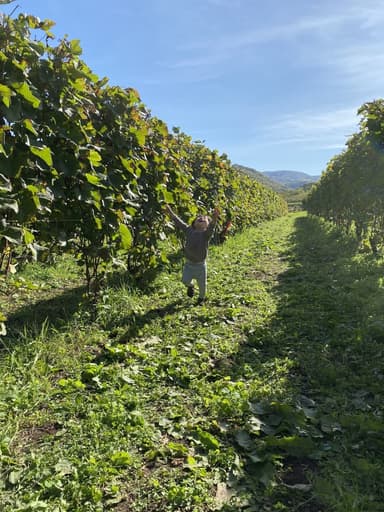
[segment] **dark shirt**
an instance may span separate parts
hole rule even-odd
[[[172,212],[171,216],[176,226],[185,233],[185,238],[184,253],[187,260],[193,263],[201,263],[205,261],[208,253],[208,245],[213,233],[216,223],[216,219],[213,219],[209,224],[206,230],[200,231],[182,221],[177,215]]]

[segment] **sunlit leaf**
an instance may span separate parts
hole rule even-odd
[[[43,146],[45,147],[30,146],[30,150],[33,154],[37,156],[42,160],[50,167],[54,164],[53,163],[51,151],[49,147]]]
[[[119,227],[119,232],[121,241],[121,245],[123,249],[128,249],[131,247],[133,239],[131,232],[128,227],[124,224],[120,224]]]
[[[127,452],[123,451],[120,451],[113,454],[112,453],[111,459],[111,461],[115,467],[126,467],[132,465],[133,459],[132,455]]]
[[[30,231],[25,228],[23,228],[23,235],[24,243],[27,245],[31,244],[34,240],[35,239],[34,235]]]
[[[23,122],[24,125],[27,129],[29,131],[35,135],[38,135],[38,133],[34,127],[32,121],[29,119],[24,119]]]
[[[197,432],[198,438],[201,443],[205,448],[209,449],[213,449],[215,450],[220,448],[220,442],[211,434],[209,432],[198,429]]]
[[[145,144],[147,134],[147,130],[144,128],[139,129],[131,128],[130,131],[134,134],[139,145],[142,146]]]
[[[94,185],[98,185],[100,183],[100,179],[99,177],[89,173],[85,173],[85,176],[88,182]]]
[[[92,149],[89,151],[88,158],[89,162],[90,160],[91,165],[96,167],[101,165],[102,158],[101,156],[96,150]]]
[[[70,42],[71,51],[76,55],[80,55],[82,53],[82,49],[80,44],[80,40],[76,39],[72,40]]]
[[[12,94],[12,90],[8,87],[6,85],[0,84],[0,97],[2,100],[2,101],[6,107],[9,107],[10,105],[10,101]]]
[[[173,204],[175,203],[174,194],[171,192],[165,189],[163,189],[163,195],[165,202],[169,204]]]
[[[40,100],[35,96],[34,95],[30,89],[29,85],[25,82],[21,82],[23,83],[12,83],[12,88],[20,95],[30,103],[34,108],[38,108],[40,104]]]

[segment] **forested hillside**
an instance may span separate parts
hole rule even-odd
[[[304,172],[299,171],[281,170],[280,171],[276,170],[277,171],[264,171],[263,173],[269,178],[277,182],[290,189],[296,189],[316,183],[319,179],[321,175],[311,175]]]
[[[280,183],[269,178],[265,174],[254,169],[249,167],[244,166],[237,164],[232,165],[234,168],[255,179],[265,186],[281,194],[288,190],[285,186]]]
[[[297,211],[303,209],[303,203],[307,197],[309,192],[317,179],[317,177],[312,178],[308,175],[304,173],[296,173],[292,171],[278,171],[269,173],[256,171],[255,169],[235,164],[233,167],[251,177],[265,186],[277,192],[286,200],[289,211]],[[279,177],[277,181],[268,177],[268,173],[272,177],[276,176]]]

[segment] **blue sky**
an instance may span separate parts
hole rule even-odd
[[[348,137],[358,130],[357,109],[364,103],[384,96],[384,2],[380,0],[229,0],[112,0],[108,2],[91,0],[18,0],[12,4],[0,7],[3,12],[24,12],[56,21],[54,32],[58,39],[66,33],[70,39],[80,39],[85,61],[99,77],[108,77],[111,85],[136,88],[145,104],[155,116],[166,122],[169,127],[176,126],[196,140],[204,141],[205,145],[229,156],[231,162],[251,167],[261,171],[293,170],[316,174],[321,173],[331,158],[342,150]]]

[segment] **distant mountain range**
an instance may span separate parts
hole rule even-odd
[[[264,174],[252,168],[236,164],[232,166],[239,171],[244,173],[255,179],[265,186],[274,190],[279,193],[282,193],[288,190],[287,187],[276,181],[274,181]]]
[[[273,181],[277,182],[290,189],[297,189],[309,184],[316,183],[320,179],[320,175],[310,175],[304,172],[299,171],[281,170],[275,171],[267,171],[261,172]]]
[[[256,179],[265,186],[271,188],[277,192],[282,193],[289,191],[287,190],[297,189],[310,184],[315,183],[320,179],[320,175],[310,175],[304,172],[298,171],[283,170],[271,171],[258,171],[252,168],[244,166],[238,164],[234,164],[233,167],[242,172]]]

